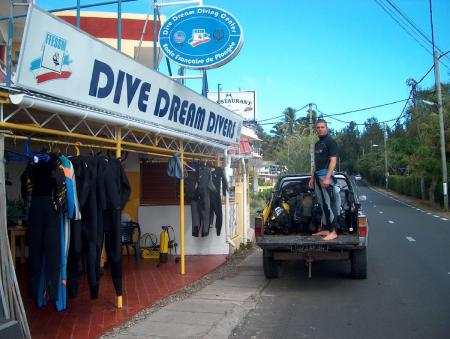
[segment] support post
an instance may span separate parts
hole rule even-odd
[[[185,273],[185,217],[184,219],[185,214],[184,207],[185,207],[184,194],[184,145],[183,141],[180,141],[180,158],[182,170],[182,176],[180,180],[180,242],[181,264],[181,274],[184,275]]]
[[[116,143],[116,158],[120,158],[121,157],[122,145],[121,129],[120,127],[116,127],[115,129]]]
[[[153,5],[154,9],[153,14],[153,57],[153,69],[156,70],[157,70],[157,48],[156,50],[157,44],[157,25],[156,21],[157,13],[157,0],[154,0],[154,4]]]
[[[13,8],[14,4],[14,0],[9,0],[9,10],[8,31],[7,56],[7,71],[6,86],[9,87],[11,86],[12,70],[12,43],[13,39],[14,23],[14,12]]]
[[[80,28],[80,14],[81,10],[80,6],[81,4],[81,0],[77,0],[77,4],[76,13],[77,13],[76,20],[76,27],[79,28]]]
[[[120,52],[121,50],[121,42],[122,24],[121,20],[122,18],[122,0],[118,0],[118,4],[117,2],[118,8],[117,25],[118,29],[117,44],[117,48]]]
[[[385,166],[385,189],[388,190],[389,188],[389,177],[388,166],[387,147],[387,126],[385,122],[384,125],[384,148]]]
[[[120,158],[121,156],[121,140],[122,142],[121,133],[121,129],[120,127],[116,127],[115,129],[116,147],[116,158]],[[122,295],[118,295],[120,296],[117,296],[117,308],[120,309],[123,307],[123,299]]]
[[[440,137],[440,145],[441,155],[442,169],[443,187],[444,209],[445,211],[449,211],[448,188],[448,176],[447,167],[446,152],[445,135],[444,126],[443,111],[442,98],[440,76],[439,53],[438,51],[434,51],[434,57],[435,81],[437,100],[438,111],[439,115]]]
[[[307,106],[309,106],[308,110],[309,114],[309,118],[310,134],[310,172],[311,174],[314,167],[314,153],[313,134],[313,128],[314,130],[313,122],[312,109],[312,105],[311,103]]]

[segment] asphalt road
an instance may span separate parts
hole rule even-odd
[[[260,301],[255,309],[249,312],[243,323],[233,331],[230,338],[293,338],[374,339],[387,338],[450,339],[450,221],[395,200],[366,187],[359,187],[360,193],[368,197],[362,204],[369,220],[368,280],[351,280],[348,275],[351,266],[346,262],[319,262],[313,264],[312,279],[307,278],[307,267],[302,263],[296,262],[285,264],[282,278],[271,280],[262,292]]]

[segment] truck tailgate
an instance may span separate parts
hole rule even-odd
[[[356,235],[339,235],[335,240],[326,241],[320,236],[283,235],[265,235],[256,238],[256,243],[263,249],[281,249],[292,250],[299,247],[312,247],[319,246],[317,247],[338,248],[353,247],[359,245],[359,237]]]

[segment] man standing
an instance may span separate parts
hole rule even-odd
[[[315,129],[320,139],[315,143],[315,163],[311,173],[311,177],[309,183],[309,188],[314,189],[322,208],[322,214],[325,218],[327,230],[321,230],[313,235],[325,235],[324,240],[334,240],[337,236],[336,229],[337,217],[340,211],[340,201],[339,190],[334,187],[335,185],[333,175],[336,166],[338,149],[337,144],[328,134],[327,122],[323,119],[318,119],[315,125]]]

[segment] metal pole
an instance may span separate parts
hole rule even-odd
[[[311,103],[307,106],[309,106],[308,110],[309,114],[310,136],[310,172],[311,174],[314,166],[314,153],[313,134],[313,126],[312,105]]]
[[[389,178],[388,167],[387,148],[387,126],[385,122],[384,124],[384,147],[385,165],[385,188],[387,191],[389,187],[388,182]]]
[[[448,178],[447,169],[446,150],[444,125],[443,112],[442,98],[440,78],[439,51],[434,51],[434,60],[435,78],[435,82],[437,98],[437,103],[439,116],[440,134],[441,159],[442,165],[443,188],[444,208],[445,212],[449,210],[448,189]]]
[[[9,87],[11,86],[12,64],[12,42],[13,38],[14,22],[14,17],[13,19],[14,13],[13,8],[14,4],[14,0],[9,0],[9,14],[8,31],[8,35],[7,56],[7,73],[6,86]]]
[[[76,11],[77,15],[76,22],[76,27],[79,28],[80,28],[80,12],[81,12],[80,10],[81,0],[77,0],[77,6]]]
[[[157,44],[157,25],[156,21],[157,13],[157,0],[154,0],[154,4],[153,21],[153,29],[154,27],[153,34],[153,69],[156,70],[157,70],[157,60],[156,62],[157,56],[157,52],[156,48]]]
[[[120,52],[121,48],[121,37],[122,29],[121,25],[122,9],[122,0],[118,0],[118,14],[117,21],[118,29],[117,44],[117,48]]]
[[[183,178],[184,173],[182,173],[182,176],[180,180],[180,237],[181,267],[181,274],[184,275],[185,273],[185,233],[184,204],[185,204],[184,199],[184,176]],[[181,166],[184,172],[184,144],[182,140],[180,142],[180,158]]]
[[[217,86],[217,93],[218,91],[217,96],[218,100],[217,98],[217,103],[220,104],[220,88],[221,84],[219,82]]]

